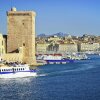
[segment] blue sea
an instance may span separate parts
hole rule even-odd
[[[50,65],[46,65],[38,67],[37,68],[37,72],[38,76],[36,77],[21,78],[13,79],[0,79],[0,100],[100,100],[100,56],[96,55],[89,55],[90,59],[88,60],[75,61],[74,63],[70,63],[62,65],[60,64]]]

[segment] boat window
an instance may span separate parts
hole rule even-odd
[[[3,72],[3,69],[2,70]]]
[[[0,71],[1,73],[1,68]]]
[[[9,69],[9,71],[12,71],[12,69]]]
[[[5,69],[5,71],[9,71],[9,69]]]

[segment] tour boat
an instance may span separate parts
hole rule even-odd
[[[12,65],[8,66],[10,65],[0,64],[0,78],[16,78],[23,77],[36,76],[37,75],[36,70],[37,69],[30,69],[28,65],[26,64],[18,64],[14,65],[10,66]]]

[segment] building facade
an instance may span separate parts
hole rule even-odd
[[[46,54],[47,53],[48,45],[50,44],[44,43],[37,43],[36,46],[36,53],[39,54]]]
[[[59,52],[77,52],[78,51],[77,44],[70,44],[72,43],[69,44],[65,43],[67,44],[63,43],[65,44],[59,44]]]
[[[100,44],[98,43],[81,43],[80,46],[80,51],[84,52],[85,51],[96,51],[100,48]]]

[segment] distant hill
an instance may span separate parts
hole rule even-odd
[[[39,37],[47,37],[49,36],[43,33],[36,36]]]
[[[60,37],[64,37],[70,35],[65,33],[60,32],[58,33],[56,33],[51,35],[47,35],[43,33],[36,36],[39,37],[47,37],[56,35],[56,36]]]
[[[52,34],[58,36],[59,37],[63,37],[68,36],[68,34],[60,32],[58,33]]]

